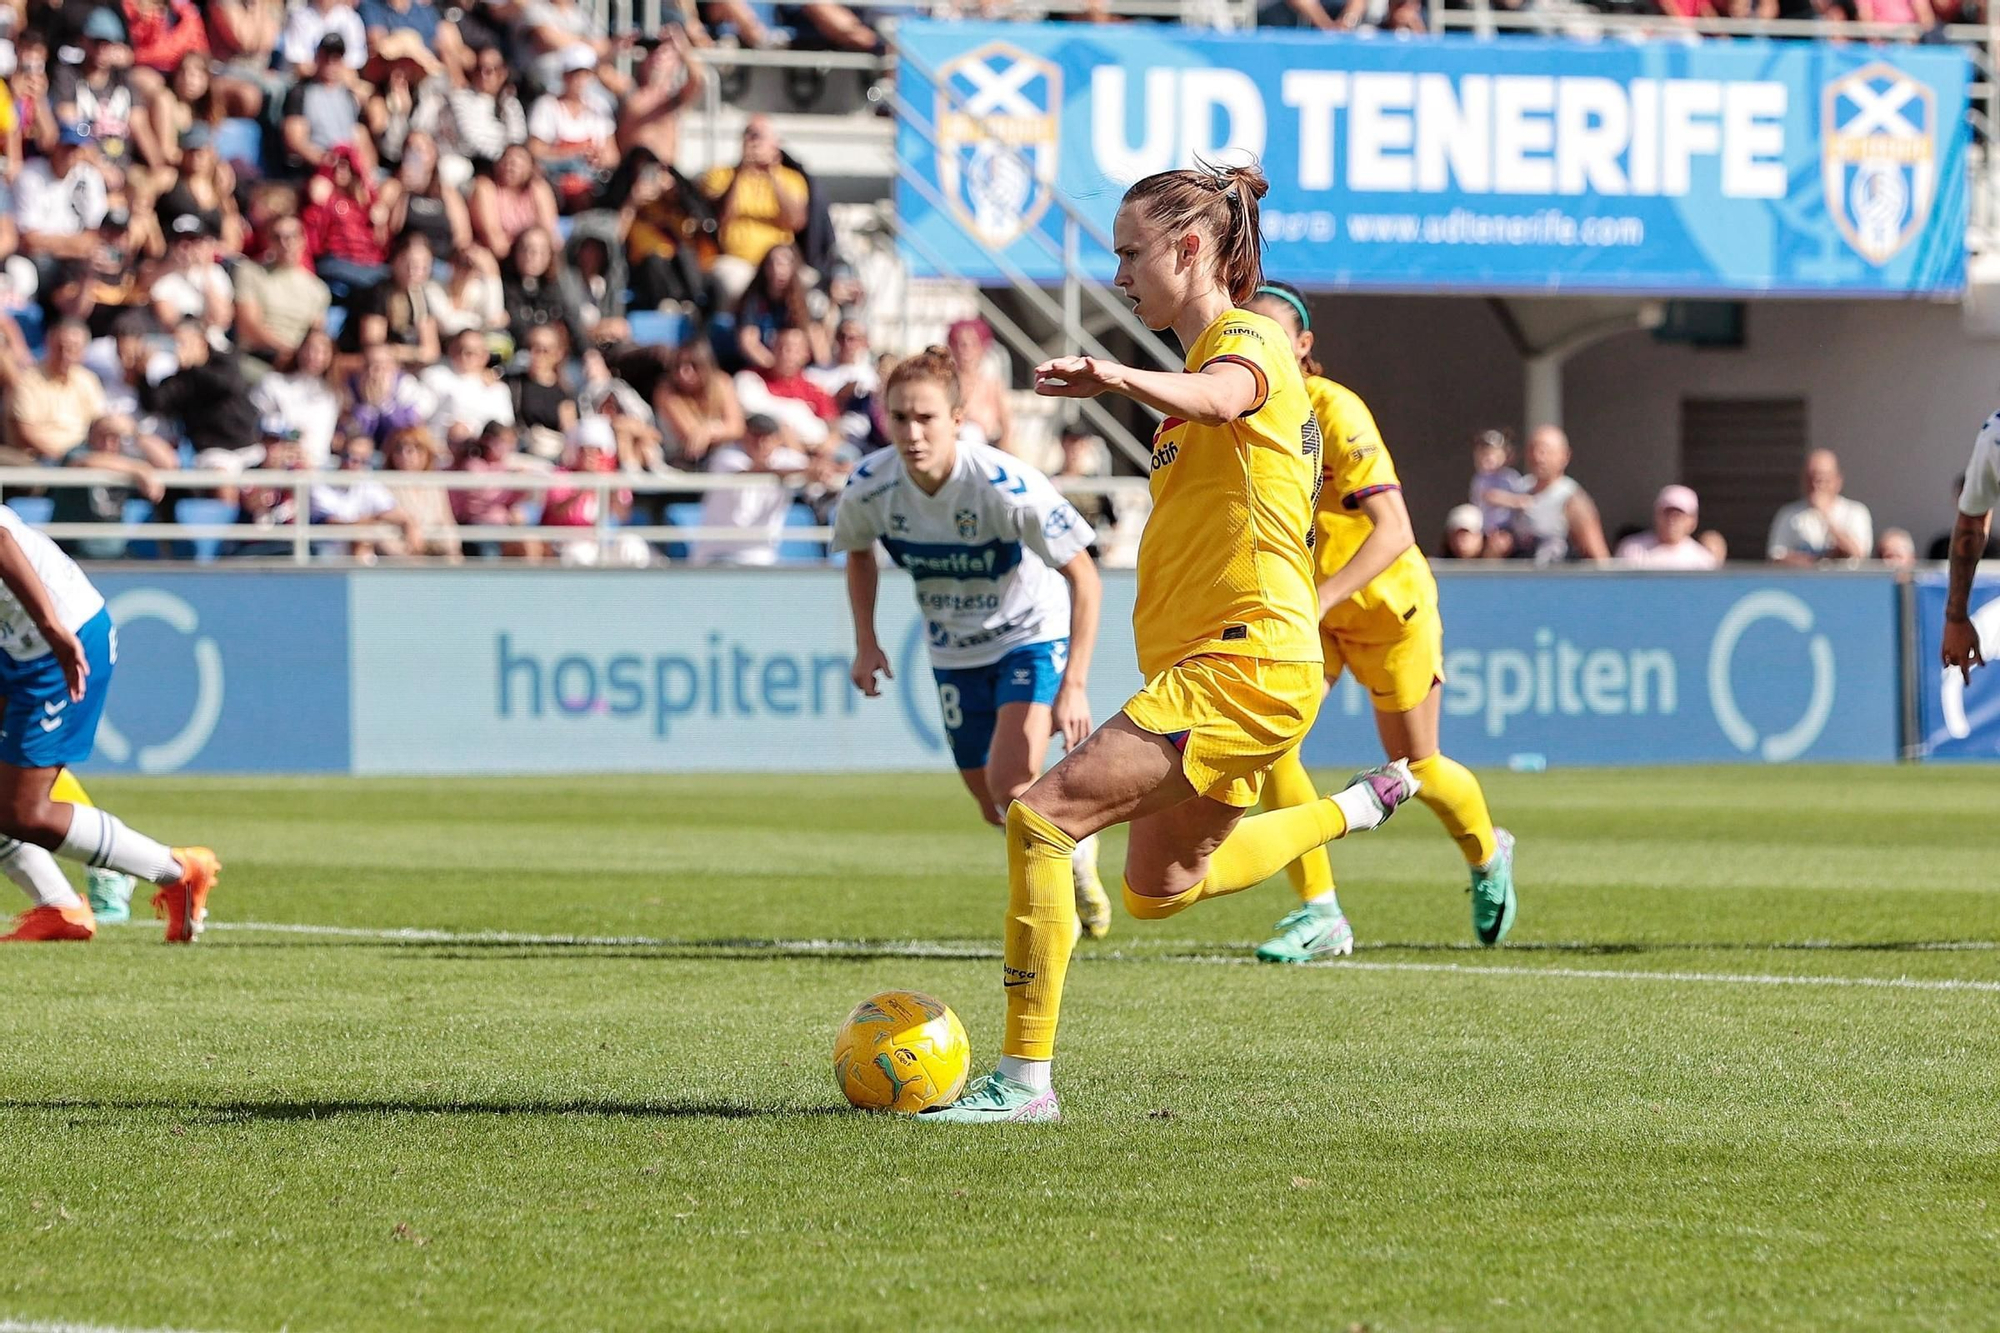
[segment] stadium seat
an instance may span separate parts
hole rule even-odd
[[[237,505],[214,498],[191,497],[178,500],[173,507],[174,521],[185,525],[234,523],[238,515]],[[172,542],[173,558],[193,560],[198,563],[210,563],[220,557],[227,539],[209,537]]]
[[[780,542],[778,553],[779,561],[821,563],[827,557],[828,543],[817,539],[787,539]],[[819,527],[819,519],[810,506],[802,502],[794,502],[786,514],[785,525],[786,529]]]
[[[695,527],[701,524],[703,505],[700,501],[668,503],[665,507],[665,524],[672,527]],[[689,557],[689,545],[686,541],[670,541],[665,543],[665,553],[669,559],[684,560]]]
[[[256,119],[225,119],[217,129],[214,140],[214,148],[219,160],[241,169],[247,168],[250,175],[261,175],[264,155],[264,128]]]
[[[338,340],[348,315],[348,311],[345,306],[335,305],[329,308],[325,315],[325,328],[329,336]]]
[[[642,346],[678,347],[688,333],[689,321],[684,314],[657,311],[635,310],[628,312],[627,318],[632,342]]]
[[[47,524],[52,519],[55,507],[54,498],[46,496],[13,496],[4,501],[24,521],[33,525]]]
[[[149,523],[155,519],[155,508],[152,502],[142,497],[134,496],[126,499],[123,504],[121,514],[122,521],[129,523]],[[125,547],[124,556],[133,559],[159,559],[161,553],[158,541],[147,538],[129,540]]]

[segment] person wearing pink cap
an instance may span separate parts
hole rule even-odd
[[[1713,553],[1695,538],[1698,515],[1698,501],[1695,491],[1684,485],[1675,484],[1664,487],[1655,500],[1653,531],[1628,537],[1618,545],[1615,558],[1621,563],[1645,569],[1678,570],[1707,570],[1716,568],[1717,560]]]

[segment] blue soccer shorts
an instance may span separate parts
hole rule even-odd
[[[116,631],[108,611],[102,610],[76,631],[89,667],[84,698],[73,702],[60,666],[53,652],[25,662],[0,654],[0,754],[0,763],[17,768],[55,768],[79,764],[89,759],[112,679],[116,656]]]
[[[962,770],[985,768],[1000,707],[1018,702],[1051,705],[1056,697],[1067,661],[1069,641],[1065,638],[1018,647],[990,665],[959,668],[933,668],[942,718],[956,766]]]

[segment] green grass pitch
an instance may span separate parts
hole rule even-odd
[[[832,1029],[855,1001],[881,988],[923,988],[959,1009],[983,1069],[995,1055],[1003,852],[949,775],[520,781],[102,781],[98,797],[137,826],[176,841],[212,840],[227,862],[210,936],[196,949],[165,949],[153,928],[106,929],[95,943],[0,952],[0,1320],[187,1329],[1349,1329],[1971,1329],[2000,1327],[2000,835],[1994,778],[1977,769],[1742,769],[1493,775],[1491,803],[1520,839],[1521,919],[1510,948],[1470,949],[1462,866],[1427,810],[1335,847],[1335,870],[1361,942],[1355,965],[1258,968],[1243,956],[1290,903],[1282,881],[1150,926],[1123,917],[1072,966],[1057,1079],[1067,1120],[1058,1128],[952,1131],[846,1111],[829,1077]]]

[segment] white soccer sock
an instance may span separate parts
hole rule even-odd
[[[72,805],[72,823],[58,851],[61,856],[93,866],[106,867],[130,874],[156,884],[170,884],[181,877],[183,870],[167,847],[129,828],[114,816],[102,810],[88,806]]]
[[[51,854],[43,848],[10,839],[0,840],[0,872],[23,889],[37,906],[50,906],[65,909],[81,906],[81,901]]]
[[[1092,834],[1078,840],[1071,859],[1074,865],[1095,865],[1098,854],[1098,834]]]
[[[1371,830],[1379,826],[1385,817],[1372,791],[1365,782],[1358,782],[1328,797],[1339,809],[1346,820],[1348,833]]]
[[[999,1058],[997,1072],[1038,1092],[1051,1090],[1051,1061],[1025,1059],[1003,1055]]]
[[[1336,890],[1330,889],[1305,900],[1308,906],[1328,908],[1336,912],[1340,910]]]

